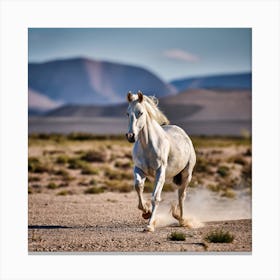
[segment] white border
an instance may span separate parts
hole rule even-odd
[[[0,279],[149,279],[279,279],[279,220],[279,95],[279,1],[120,1],[20,1],[1,1],[1,104],[1,236],[1,252]],[[208,255],[137,256],[133,255],[105,256],[95,255],[47,256],[27,255],[27,169],[26,165],[27,153],[27,27],[253,27],[253,254],[240,256]]]

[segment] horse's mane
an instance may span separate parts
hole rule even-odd
[[[157,121],[160,125],[164,125],[169,124],[169,120],[167,118],[163,113],[158,107],[158,100],[157,98],[153,96],[149,96],[143,95],[143,103],[142,103],[145,107],[147,112],[151,118]]]

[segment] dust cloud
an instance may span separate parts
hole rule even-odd
[[[235,220],[242,219],[251,219],[251,196],[241,191],[236,191],[236,198],[230,198],[222,197],[216,193],[204,188],[198,188],[196,189],[189,189],[185,202],[184,209],[185,214],[184,215],[187,223],[190,228],[195,228],[202,227],[204,222],[213,221]],[[162,201],[158,209],[156,223],[158,227],[162,227],[170,225],[174,225],[178,224],[178,221],[172,217],[171,209],[173,204],[174,205],[178,203],[177,196],[177,192],[171,193],[173,194],[164,193]]]

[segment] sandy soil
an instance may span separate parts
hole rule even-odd
[[[137,208],[137,197],[135,192],[125,193],[106,192],[101,194],[88,195],[78,194],[62,196],[46,193],[36,193],[29,195],[29,223],[28,236],[29,252],[234,252],[252,252],[251,220],[247,219],[207,222],[201,227],[193,229],[178,227],[174,218],[161,216],[158,222],[158,227],[154,233],[143,232],[147,221],[142,219],[141,213]],[[206,235],[216,229],[222,229],[234,235],[233,243],[209,243],[204,240]],[[174,231],[186,233],[186,241],[172,241],[167,237]],[[165,193],[163,199],[168,200],[169,193]]]

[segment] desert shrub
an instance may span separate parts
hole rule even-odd
[[[202,173],[206,172],[206,173],[210,171],[208,162],[204,159],[200,157],[198,157],[196,163],[194,170],[195,172]]]
[[[252,166],[251,164],[247,164],[243,167],[242,172],[242,174],[244,178],[249,179],[247,178],[251,179],[252,175]]]
[[[236,193],[234,192],[235,191],[229,188],[228,188],[224,190],[221,195],[223,197],[231,198],[235,198],[236,197]]]
[[[28,194],[32,194],[33,192],[31,187],[28,187]]]
[[[131,168],[133,165],[134,164],[130,161],[125,161],[127,162],[121,161],[116,161],[115,166],[115,167],[125,169]]]
[[[83,155],[81,156],[81,160],[83,160],[89,162],[106,162],[108,159],[108,155],[106,151],[102,150],[98,151],[99,150],[90,150],[92,151],[88,151]]]
[[[63,190],[59,192],[56,194],[60,196],[72,195],[74,193],[72,191],[68,190]]]
[[[230,243],[234,240],[234,236],[227,231],[221,230],[218,230],[208,233],[206,237],[205,236],[205,240],[211,243]]]
[[[229,167],[225,166],[219,166],[217,170],[217,173],[222,177],[226,177],[228,176],[230,172]]]
[[[30,176],[28,179],[29,182],[36,182],[40,181],[40,177],[38,176]]]
[[[59,170],[55,170],[54,173],[55,175],[62,176],[69,176],[69,172],[67,170],[61,169],[57,169]]]
[[[99,174],[99,170],[96,168],[94,168],[90,165],[84,165],[81,169],[81,174],[86,175],[95,175]]]
[[[32,187],[36,189],[40,189],[41,187],[41,185],[39,184],[33,184]]]
[[[96,185],[97,184],[97,180],[93,179],[92,178],[89,182],[90,185]]]
[[[169,240],[174,241],[185,241],[186,239],[186,234],[182,232],[178,232],[174,231],[176,232],[172,232],[168,237]]]
[[[67,164],[69,160],[69,157],[66,155],[59,155],[56,160],[56,163],[59,164]]]
[[[69,162],[68,168],[71,169],[80,169],[84,167],[87,163],[78,158],[71,158],[70,160],[69,158],[68,164]]]
[[[246,161],[241,157],[237,157],[234,159],[234,163],[241,165],[245,165],[246,163]]]
[[[50,183],[46,186],[48,189],[55,189],[59,188],[59,185],[55,184],[57,183],[52,182]]]
[[[93,187],[88,188],[83,192],[86,194],[96,194],[103,193],[105,189],[105,188],[93,186]]]
[[[55,170],[54,173],[56,175],[61,176],[64,181],[71,181],[75,179],[76,178],[72,177],[68,171],[63,169],[57,169],[59,170]]]
[[[245,153],[242,154],[247,157],[251,157],[252,156],[252,152],[250,148],[248,148]]]
[[[242,171],[242,181],[244,185],[245,189],[247,187],[251,188],[252,182],[252,167],[251,163],[249,164],[245,164],[247,165],[243,166]]]
[[[124,157],[129,159],[132,160],[132,154],[130,150],[129,152],[125,152],[124,155]]]
[[[238,156],[234,156],[229,158],[229,162],[232,162],[240,165],[244,165],[246,164],[246,160],[240,155],[236,155]]]
[[[86,180],[82,180],[78,182],[78,185],[81,186],[89,186],[90,185],[89,182],[86,181]]]
[[[34,157],[29,157],[28,160],[28,171],[31,172],[36,173],[40,173],[49,172],[50,170],[47,165],[43,165],[38,158]]]
[[[207,187],[208,189],[214,192],[219,192],[221,189],[221,185],[217,184],[208,184]]]

